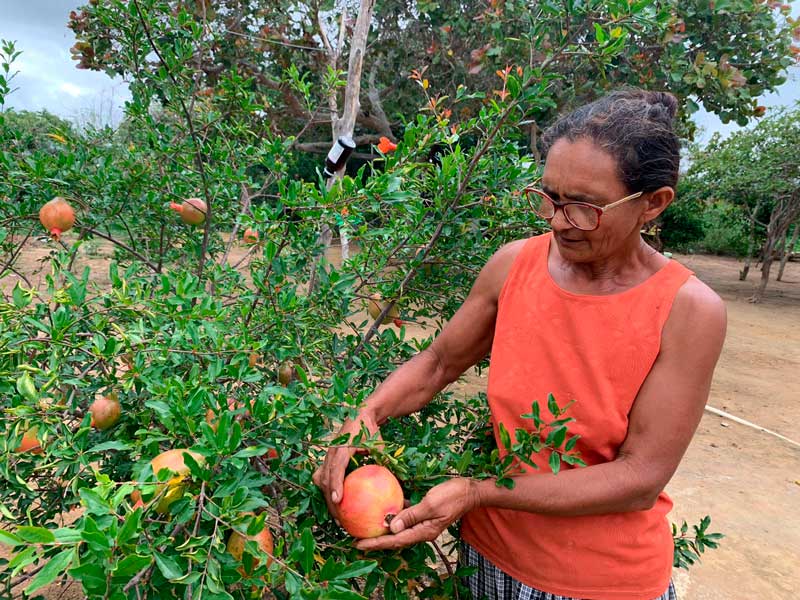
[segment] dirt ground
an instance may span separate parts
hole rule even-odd
[[[712,518],[712,530],[725,533],[721,548],[708,554],[688,572],[676,570],[674,577],[680,600],[778,600],[794,598],[800,589],[800,448],[775,437],[707,412],[683,461],[667,489],[675,502],[671,520],[695,522],[708,513]],[[748,302],[759,273],[755,271],[748,282],[738,282],[739,263],[732,259],[695,255],[675,256],[721,295],[728,305],[728,335],[712,387],[708,404],[800,442],[800,293],[800,263],[789,263],[783,282],[771,282],[763,302],[755,305]],[[40,261],[49,252],[43,244],[34,241],[17,266],[33,285],[41,285],[47,270],[41,271]],[[97,285],[107,285],[108,249],[101,246],[92,253],[81,256],[77,263],[91,265]],[[473,375],[454,385],[465,394],[485,387],[485,380]],[[47,598],[80,599],[76,585],[67,590],[53,586]],[[0,289],[10,291],[18,277],[11,274],[0,281]],[[242,256],[244,251],[235,250],[232,262]]]

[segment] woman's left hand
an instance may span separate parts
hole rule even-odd
[[[478,495],[475,481],[465,478],[456,478],[433,487],[419,503],[403,510],[390,521],[391,534],[369,539],[359,540],[355,545],[358,549],[366,551],[401,548],[421,542],[435,540],[445,529],[469,511],[478,506]]]

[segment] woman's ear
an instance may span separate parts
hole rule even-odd
[[[675,197],[675,191],[672,187],[664,186],[656,190],[645,195],[646,207],[640,218],[644,224],[657,218],[671,204]]]

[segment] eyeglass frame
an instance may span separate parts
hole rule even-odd
[[[564,216],[568,223],[577,229],[584,231],[594,231],[598,229],[600,225],[602,215],[607,211],[631,200],[638,198],[644,194],[644,191],[640,191],[625,197],[619,200],[604,206],[598,206],[590,203],[578,201],[568,202],[559,202],[555,200],[542,189],[534,186],[529,186],[523,189],[529,204],[536,214],[549,222],[554,218],[556,213],[560,208],[564,212]],[[594,228],[590,229],[581,228],[574,223],[567,215],[565,208],[570,205],[579,205],[588,207],[594,210],[597,214],[597,223]],[[529,194],[531,192],[540,194],[554,205],[554,212],[553,216],[548,218],[542,217],[532,203]]]

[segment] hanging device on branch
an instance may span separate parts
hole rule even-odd
[[[342,169],[345,165],[350,156],[356,147],[354,140],[348,136],[340,136],[331,148],[326,158],[325,165],[323,172],[323,176],[327,179],[332,178],[336,172]]]

